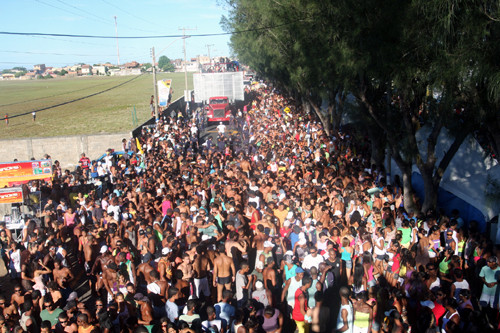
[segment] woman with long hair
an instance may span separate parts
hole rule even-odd
[[[351,276],[350,283],[349,283],[353,288],[353,293],[355,297],[358,294],[367,290],[367,281],[364,268],[362,263],[358,260],[355,265],[354,268],[354,272]]]

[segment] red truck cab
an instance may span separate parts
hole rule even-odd
[[[209,97],[209,104],[207,107],[207,121],[212,122],[216,121],[220,122],[225,121],[229,121],[230,119],[231,111],[229,103],[228,97],[224,96],[220,96],[216,97]]]

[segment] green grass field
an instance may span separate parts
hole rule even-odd
[[[16,81],[0,81],[0,139],[85,134],[114,133],[133,130],[132,112],[135,105],[139,124],[145,121],[151,117],[149,105],[150,97],[153,93],[153,83],[152,74],[145,74],[141,76],[101,77],[96,76],[72,78],[63,78],[44,80]],[[159,73],[156,79],[172,79],[173,101],[183,95],[185,85],[184,80],[184,73]],[[31,111],[67,102],[111,88],[121,83],[126,83],[116,88],[98,95],[49,109],[37,112],[36,122],[32,122]],[[192,73],[188,73],[188,88],[193,89]],[[9,126],[5,125],[4,117],[7,112],[9,116]]]

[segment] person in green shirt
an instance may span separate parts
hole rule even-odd
[[[58,317],[63,311],[62,309],[55,307],[55,305],[50,294],[46,294],[48,295],[45,295],[43,300],[44,310],[42,310],[40,314],[40,319],[41,317],[42,321],[47,320],[51,322],[52,326],[56,325],[58,321]]]
[[[398,230],[402,232],[401,246],[408,249],[411,241],[411,236],[412,230],[407,219],[406,219],[402,221],[402,227],[398,228]]]
[[[496,303],[495,300],[496,292],[498,287],[498,283],[500,275],[500,268],[498,265],[497,257],[492,256],[488,258],[487,265],[482,268],[479,275],[484,283],[480,300],[481,305],[486,306],[490,306],[491,308],[498,307],[498,300]]]

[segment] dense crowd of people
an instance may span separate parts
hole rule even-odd
[[[498,328],[498,250],[473,221],[464,221],[457,209],[449,217],[438,211],[415,213],[405,211],[401,186],[396,179],[389,185],[381,166],[371,165],[366,142],[357,142],[353,133],[338,132],[329,137],[313,116],[275,90],[262,86],[248,105],[236,112],[230,124],[217,134],[217,139],[202,141],[199,136],[205,124],[198,110],[189,115],[175,112],[164,112],[155,127],[145,128],[140,138],[122,142],[127,153],[117,157],[110,152],[99,162],[93,162],[84,155],[80,161],[82,173],[65,171],[55,162],[53,182],[41,185],[44,218],[40,226],[28,220],[21,239],[16,241],[4,225],[0,228],[3,259],[8,267],[14,288],[2,291],[0,298],[0,324],[2,332],[112,333],[127,332],[141,333],[260,332],[272,333],[291,332],[489,332]]]

